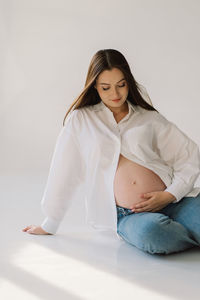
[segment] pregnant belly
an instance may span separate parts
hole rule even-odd
[[[132,161],[120,154],[117,169],[114,180],[114,192],[116,204],[123,207],[131,209],[135,204],[144,201],[144,199],[140,198],[140,194],[149,192],[158,191],[162,191],[166,189],[166,185],[157,174],[156,174],[151,170]]]

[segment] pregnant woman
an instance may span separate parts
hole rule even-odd
[[[112,230],[118,238],[142,250],[152,254],[167,254],[181,251],[195,246],[200,247],[200,188],[193,186],[200,173],[200,153],[197,144],[193,141],[173,123],[169,121],[153,107],[149,98],[143,87],[134,79],[127,61],[120,51],[112,49],[104,49],[96,52],[90,63],[84,89],[71,105],[65,116],[62,129],[58,137],[53,155],[48,178],[41,205],[46,218],[40,226],[32,225],[26,227],[22,230],[31,234],[55,234],[69,206],[78,198],[85,199],[87,223],[97,230]]]

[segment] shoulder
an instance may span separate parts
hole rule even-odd
[[[162,114],[160,112],[156,112],[155,110],[154,115],[154,120],[155,124],[162,126],[171,125],[172,123],[171,121],[166,118],[168,117],[166,117]]]
[[[141,107],[137,107],[137,109],[141,115],[143,119],[144,119],[148,122],[149,122],[153,125],[157,126],[157,125],[162,127],[173,123],[166,118],[163,114],[154,110],[146,110],[146,109]]]
[[[184,141],[189,138],[186,134],[177,124],[170,120],[161,113],[157,113],[156,110],[154,114],[152,114],[153,116],[152,122],[154,130],[158,137],[161,138],[163,137],[165,139],[170,136],[172,139],[172,137],[180,141]]]
[[[70,111],[65,120],[64,125],[63,127],[68,130],[72,132],[79,131],[81,128],[83,121],[83,117],[82,110],[81,108],[79,109],[75,109],[71,111]]]

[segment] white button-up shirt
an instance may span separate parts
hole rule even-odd
[[[69,206],[79,197],[85,199],[86,215],[86,222],[98,230],[113,230],[119,238],[117,231],[117,212],[113,186],[120,153],[130,160],[150,169],[158,175],[167,186],[166,190],[176,197],[175,203],[179,201],[184,197],[197,196],[200,192],[200,188],[193,186],[200,172],[200,156],[199,147],[173,123],[167,120],[162,114],[155,111],[149,111],[139,106],[133,104],[127,99],[129,113],[117,124],[112,112],[103,102],[71,111],[67,117],[59,135],[56,144],[45,189],[41,203],[42,209],[46,217],[41,225],[44,230],[50,233],[55,234]]]

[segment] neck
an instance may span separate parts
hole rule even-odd
[[[128,110],[128,104],[126,100],[122,106],[117,108],[109,107],[108,108],[112,111],[114,115],[116,115],[127,112]]]

